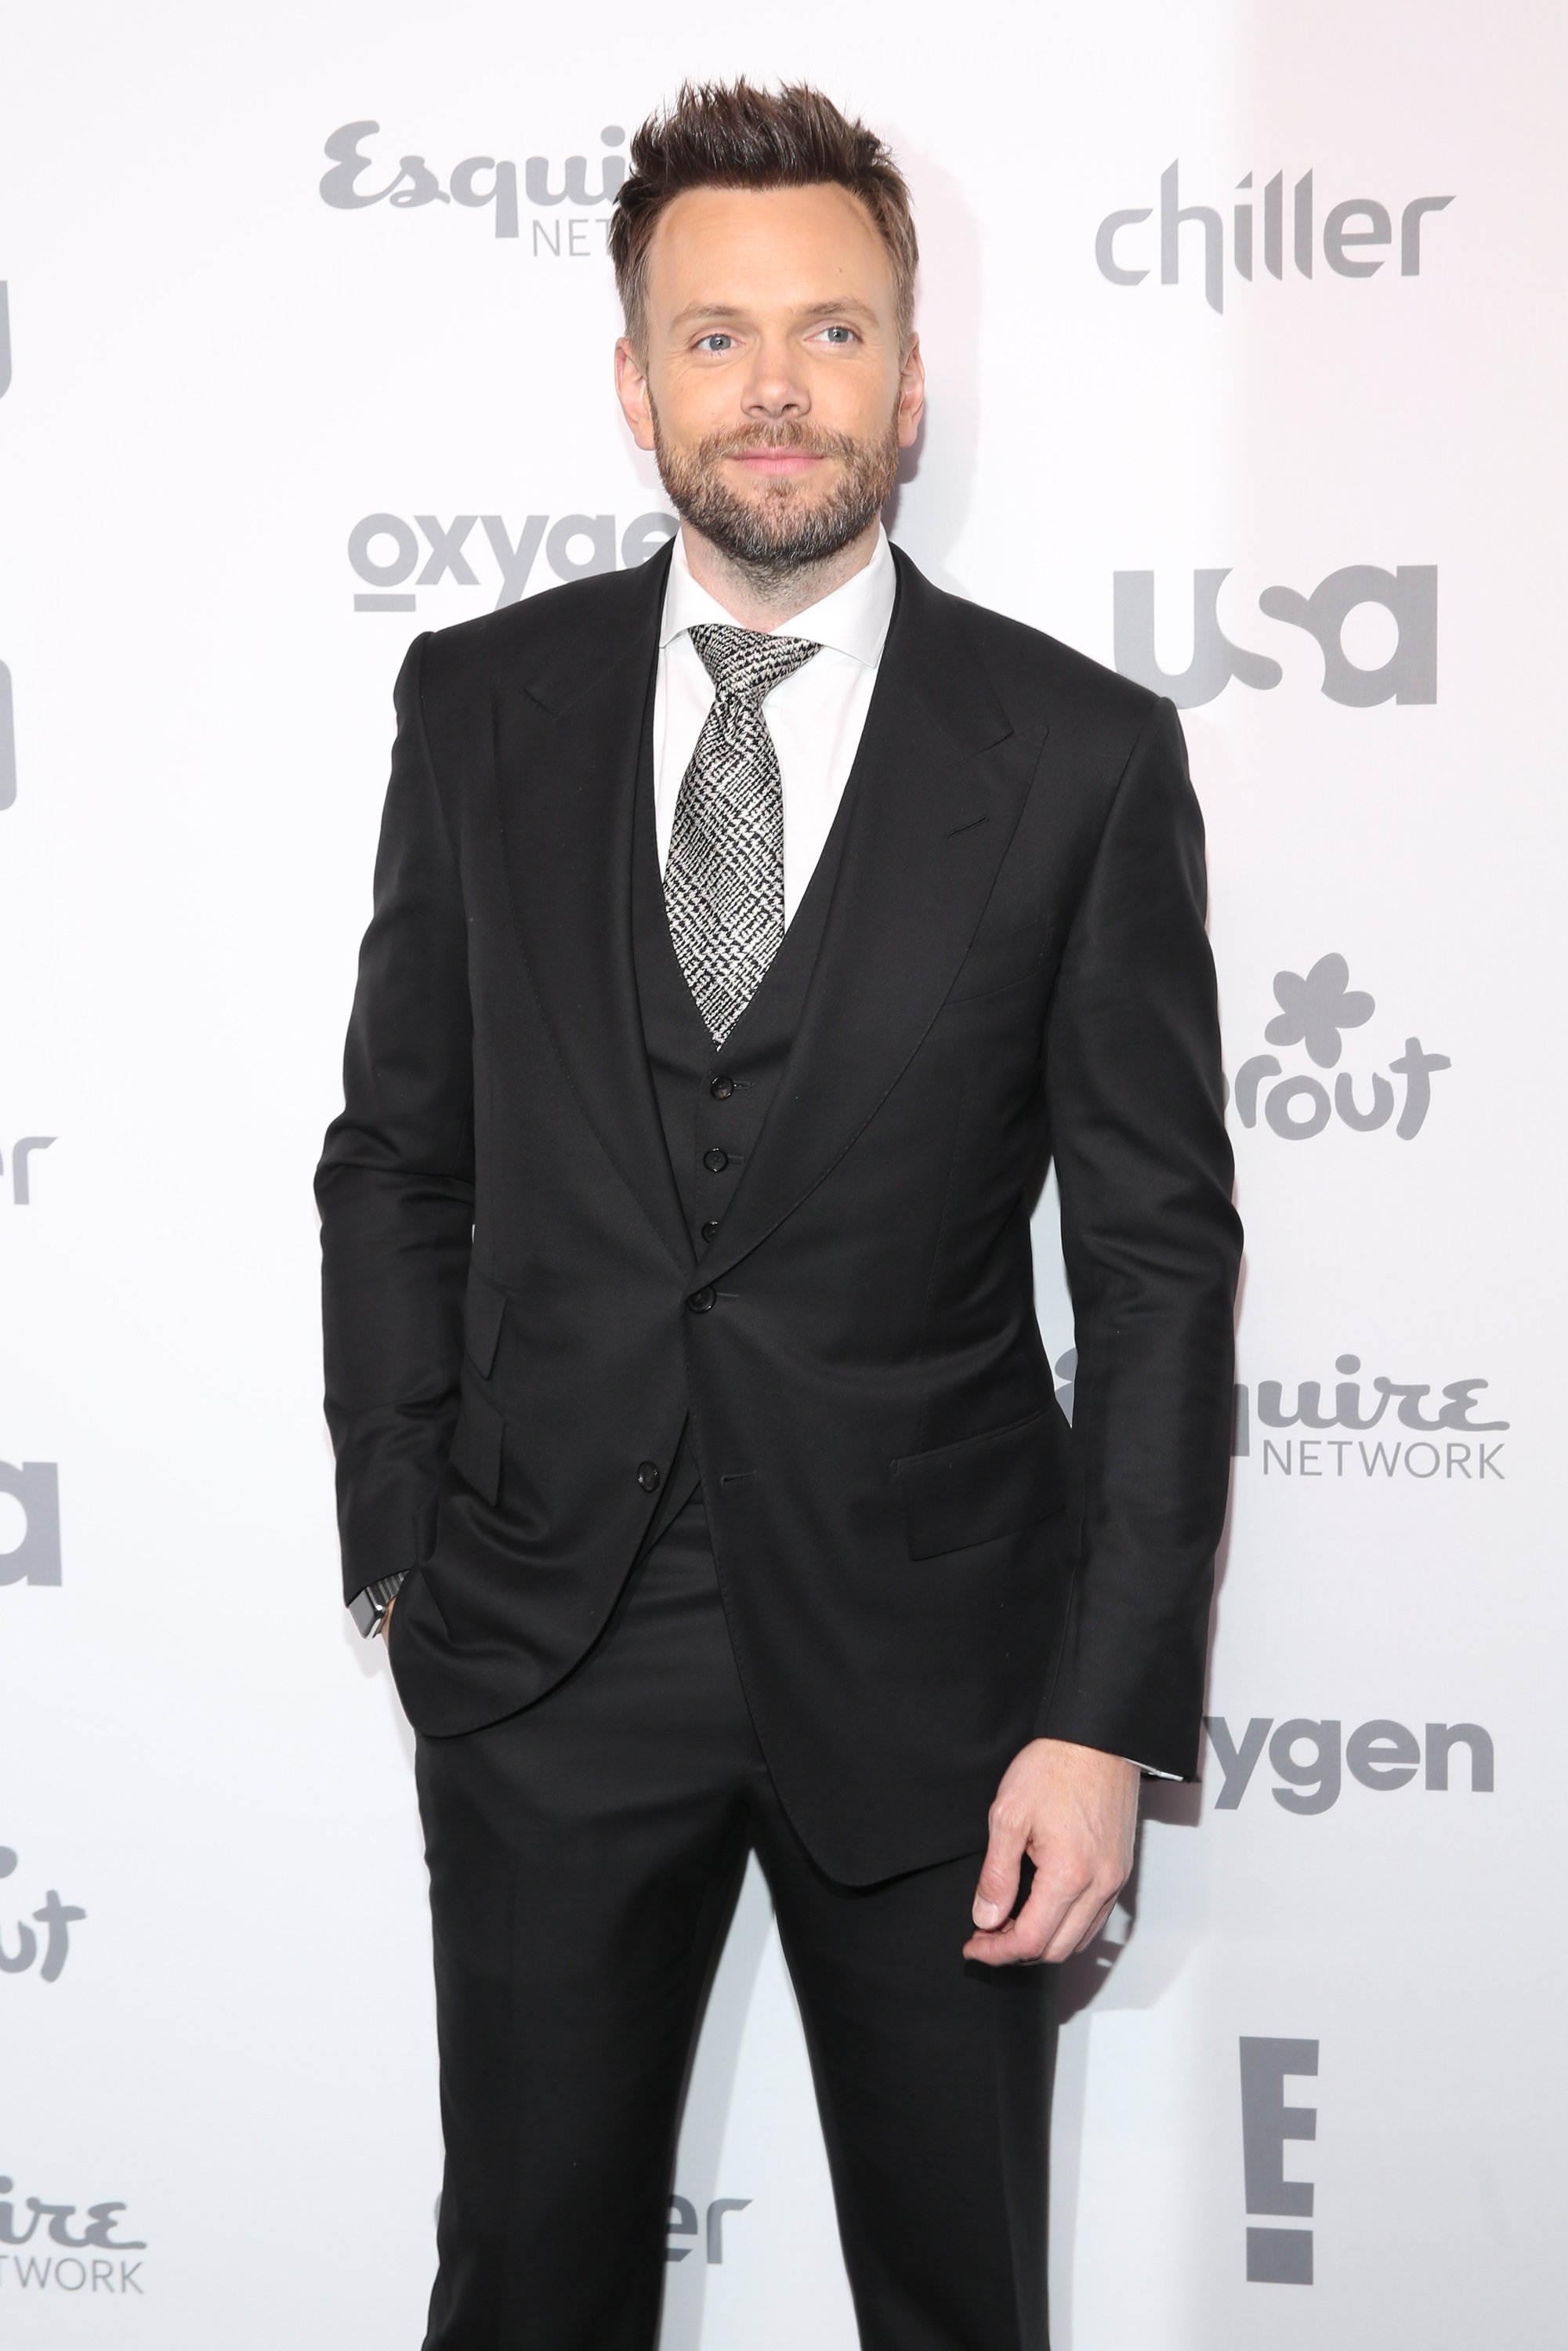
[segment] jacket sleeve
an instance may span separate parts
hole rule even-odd
[[[433,770],[421,705],[422,637],[411,649],[395,686],[397,729],[376,865],[372,919],[363,941],[344,1059],[344,1110],[329,1129],[315,1184],[322,1234],[326,1411],[336,1454],[345,1597],[413,1563],[428,1550],[436,1498],[456,1416],[462,1310],[474,1221],[473,1036],[466,960],[466,924],[456,860]]]
[[[1233,1311],[1242,1235],[1231,1201],[1233,1162],[1225,1129],[1216,980],[1207,937],[1203,828],[1175,708],[1162,699],[1147,717],[1119,779],[1065,950],[1047,1022],[1045,1082],[1061,1198],[1063,1253],[1075,1316],[1078,1353],[1072,1437],[1074,1573],[1061,1648],[1036,1731],[1137,1759],[1146,1767],[1186,1778],[1197,1775],[1213,1564],[1227,1506],[1233,1370]]]

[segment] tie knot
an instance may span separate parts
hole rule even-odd
[[[693,624],[687,632],[717,692],[759,706],[768,695],[821,650],[818,644],[803,640],[716,624]]]

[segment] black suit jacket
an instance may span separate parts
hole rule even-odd
[[[668,560],[570,585],[415,643],[397,684],[398,737],[345,1066],[345,1099],[320,1162],[329,1418],[337,1447],[346,1592],[416,1562],[392,1615],[391,1659],[406,1710],[422,1734],[461,1734],[535,1702],[581,1658],[606,1619],[653,1510],[643,1464],[669,1470],[689,1409],[723,1593],[744,1684],[778,1788],[815,1857],[837,1878],[862,1883],[978,1845],[997,1776],[1031,1734],[1082,1741],[1185,1776],[1195,1772],[1213,1559],[1226,1503],[1237,1256],[1198,812],[1172,705],[1032,630],[938,591],[901,555],[897,604],[853,774],[841,865],[789,1061],[714,1244],[695,1256],[662,1134],[640,1028],[630,920],[633,789]],[[1029,1211],[1049,1154],[1055,1154],[1079,1358],[1071,1433],[1059,1410],[1034,1310]]]

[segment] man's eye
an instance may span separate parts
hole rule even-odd
[[[699,339],[696,348],[703,350],[723,350],[732,347],[734,340],[727,334],[716,331]]]
[[[855,340],[853,330],[843,325],[830,325],[822,330],[824,339],[835,346],[841,347]]]

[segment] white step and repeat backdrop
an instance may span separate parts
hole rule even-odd
[[[263,11],[91,1],[11,18],[0,78],[0,2326],[8,2344],[325,2351],[419,2341],[439,2173],[425,1904],[406,1734],[383,1664],[340,1614],[319,1377],[312,1162],[329,1115],[385,772],[392,677],[410,636],[656,547],[665,500],[612,405],[606,217],[631,127],[685,72],[811,76],[891,134],[917,192],[931,408],[895,532],[936,580],[1047,628],[1176,696],[1210,828],[1213,910],[1249,1267],[1204,1788],[1152,1796],[1129,1901],[1066,1986],[1052,2221],[1057,2351],[1545,2346],[1558,2328],[1564,1915],[1555,1848],[1563,1636],[1561,955],[1563,339],[1557,319],[1564,29],[1546,0],[988,6],[962,16],[815,1],[733,37],[684,12],[287,0]],[[797,2022],[760,1888],[745,1893],[695,2073],[671,2220],[667,2351],[850,2351],[854,2339]],[[1065,1389],[1071,1341],[1043,1217],[1041,1308]]]

